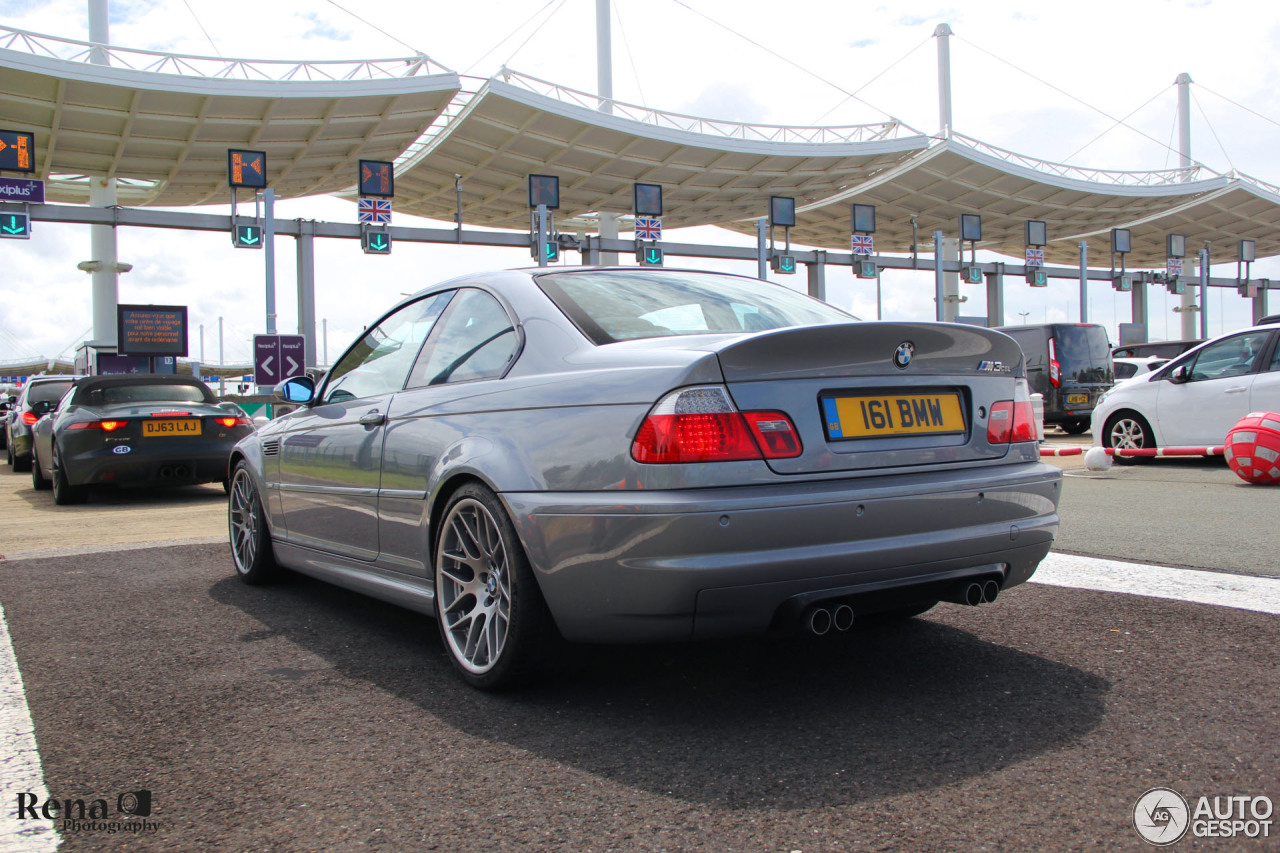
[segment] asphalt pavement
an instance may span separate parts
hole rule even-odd
[[[431,619],[295,575],[271,587],[248,588],[234,578],[226,544],[193,544],[186,522],[211,540],[224,523],[225,501],[208,489],[94,496],[87,506],[49,509],[14,475],[0,472],[1,534],[40,518],[54,547],[24,538],[0,545],[0,597],[34,725],[47,793],[57,800],[103,800],[114,813],[122,796],[150,793],[149,813],[126,834],[58,823],[64,851],[767,851],[1146,850],[1133,825],[1135,802],[1152,787],[1168,786],[1189,798],[1265,795],[1280,803],[1280,622],[1274,614],[1028,583],[977,609],[945,604],[904,625],[859,624],[850,634],[640,647],[576,647],[554,675],[531,690],[495,695],[472,691],[454,677]],[[1173,460],[1090,473],[1067,459],[1059,550],[1274,576],[1276,490],[1245,486],[1220,462]],[[1172,850],[1279,850],[1278,829],[1265,839],[1187,837]],[[103,528],[107,551],[94,551],[93,529]],[[1,831],[24,826],[11,813],[0,819]]]

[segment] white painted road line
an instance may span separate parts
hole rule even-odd
[[[19,793],[32,793],[43,803],[48,799],[32,721],[26,700],[23,684],[2,608],[0,606],[0,801],[3,805],[3,813],[0,817],[0,853],[42,853],[55,851],[60,843],[53,820],[17,819],[17,799]]]
[[[1056,553],[1050,553],[1032,577],[1031,582],[1057,586],[1160,598],[1215,605],[1280,615],[1280,579],[1156,566]]]

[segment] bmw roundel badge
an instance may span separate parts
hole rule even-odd
[[[900,369],[905,369],[910,363],[914,354],[915,347],[913,343],[909,341],[905,341],[898,346],[894,354],[893,359],[894,365]]]

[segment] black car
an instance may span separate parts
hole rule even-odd
[[[237,442],[255,431],[251,419],[233,403],[220,403],[208,387],[198,379],[172,375],[138,374],[91,377],[78,380],[52,413],[40,419],[35,426],[33,484],[37,490],[52,487],[56,504],[82,503],[86,486],[93,484],[138,485],[175,485],[220,482],[226,485],[230,452]]]
[[[14,471],[23,472],[31,469],[32,451],[32,429],[42,416],[53,409],[78,376],[68,375],[31,377],[24,386],[17,400],[13,405],[6,423],[7,462]]]
[[[1100,396],[1114,384],[1113,368],[1110,343],[1104,327],[1096,324],[1051,323],[1021,326],[1004,326],[997,329],[1017,340],[1024,354],[1027,379],[1032,393],[1040,393],[1044,399],[1044,421],[1046,425],[1057,425],[1070,434],[1081,434],[1089,428],[1092,410]]]

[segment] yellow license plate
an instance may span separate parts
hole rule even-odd
[[[1088,394],[1071,394],[1067,396],[1067,402],[1070,404],[1086,404],[1089,402],[1089,398]]]
[[[909,435],[959,433],[964,431],[965,425],[959,394],[947,392],[893,395],[877,395],[824,398],[823,403],[828,434],[832,438],[860,438]]]
[[[143,437],[152,436],[197,436],[202,434],[202,422],[198,419],[158,419],[142,421]]]

